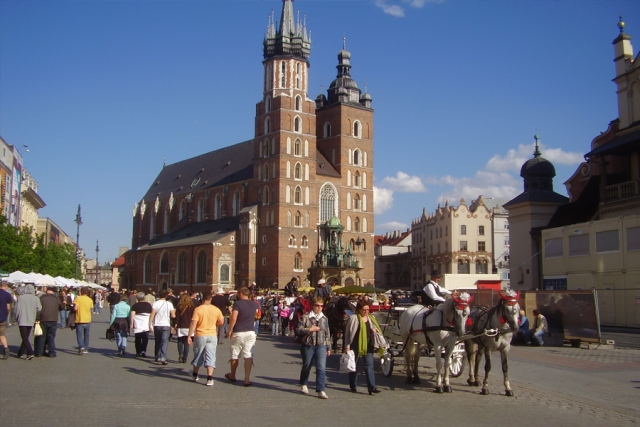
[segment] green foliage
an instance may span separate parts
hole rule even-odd
[[[33,239],[31,227],[24,227],[19,229],[8,224],[6,218],[0,215],[0,269],[10,272],[18,270],[25,272],[34,272],[51,275],[53,277],[59,276],[71,278],[75,275],[75,246],[71,244],[56,244],[50,243],[46,246],[44,233]]]

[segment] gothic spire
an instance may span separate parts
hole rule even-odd
[[[264,41],[264,50],[263,55],[265,59],[280,55],[297,56],[306,59],[309,57],[311,40],[307,33],[306,22],[302,21],[298,18],[297,24],[294,20],[293,5],[293,0],[283,0],[283,6],[280,24],[278,31],[275,30],[276,26],[275,22],[271,18],[268,26],[267,35]]]

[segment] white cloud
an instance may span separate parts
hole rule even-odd
[[[420,8],[424,7],[425,4],[430,3],[441,3],[445,1],[446,0],[403,0],[404,3],[409,3],[410,7],[416,8]]]
[[[385,187],[396,191],[407,192],[426,192],[427,190],[422,181],[420,177],[416,176],[411,176],[401,171],[397,171],[396,177],[386,177],[381,181],[381,185]]]
[[[391,221],[381,224],[376,224],[376,230],[377,234],[381,234],[387,232],[399,230],[404,231],[410,227],[408,224],[396,221]]]
[[[393,190],[374,186],[373,188],[374,192],[374,214],[381,214],[386,211],[393,207]]]
[[[375,0],[375,5],[383,10],[384,13],[396,17],[404,17],[404,10],[401,6],[389,4],[387,0]]]
[[[506,155],[494,155],[487,163],[485,170],[496,172],[519,171],[524,163],[533,156],[534,150],[534,144],[520,144],[517,149],[510,149]],[[577,165],[583,161],[583,157],[580,153],[570,152],[566,152],[559,148],[549,148],[542,145],[539,147],[543,157],[553,163],[568,165]]]

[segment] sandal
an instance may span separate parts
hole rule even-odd
[[[230,375],[230,373],[228,373],[224,375],[224,379],[225,378],[231,382],[236,382],[236,379],[232,379]]]

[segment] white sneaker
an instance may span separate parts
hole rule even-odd
[[[323,391],[321,391],[317,393],[318,397],[318,398],[323,399],[328,399],[328,398],[327,394]]]
[[[308,392],[308,388],[307,385],[301,385],[301,393],[306,395],[310,392]]]
[[[214,380],[207,380],[206,385],[207,386],[213,386],[214,384]]]

